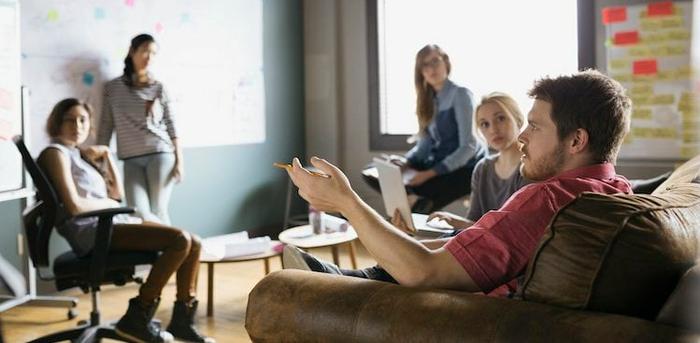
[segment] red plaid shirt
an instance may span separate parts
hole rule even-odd
[[[583,167],[568,171],[542,182],[530,184],[513,194],[500,209],[488,212],[469,228],[461,232],[444,246],[453,255],[481,290],[488,295],[502,296],[515,291],[517,284],[516,278],[524,273],[526,267],[547,227],[558,210],[572,201],[582,192],[595,192],[608,194],[619,193],[631,193],[631,186],[624,177],[616,175],[612,164],[606,163]]]

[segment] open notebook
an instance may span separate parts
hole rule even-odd
[[[375,158],[374,163],[377,170],[379,182],[386,211],[387,216],[392,217],[397,208],[408,225],[412,229],[416,235],[433,237],[451,233],[455,230],[444,221],[434,220],[427,222],[428,215],[411,213],[403,177],[399,166],[380,158]]]

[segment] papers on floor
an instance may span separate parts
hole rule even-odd
[[[265,252],[271,249],[271,240],[269,236],[249,238],[247,231],[244,231],[235,233],[211,237],[202,240],[201,260],[219,260],[227,258],[237,257],[257,254]]]

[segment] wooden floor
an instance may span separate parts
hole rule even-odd
[[[197,319],[200,330],[204,333],[217,339],[218,343],[231,342],[250,342],[244,327],[245,315],[248,293],[264,275],[263,260],[256,261],[222,264],[217,265],[215,270],[214,315],[211,319],[206,317],[206,266],[202,265],[199,278],[198,297],[200,301]],[[59,293],[60,295],[77,296],[79,300],[77,319],[67,320],[67,310],[58,308],[22,307],[14,308],[0,315],[2,319],[5,342],[25,342],[49,333],[74,327],[80,319],[88,319],[91,304],[89,295],[82,294],[77,288]],[[103,288],[101,299],[101,311],[103,322],[117,320],[126,310],[128,299],[137,294],[138,286],[133,283],[122,287],[107,286]],[[165,325],[169,322],[175,293],[174,277],[164,289],[161,304],[155,316]],[[374,262],[361,245],[357,244],[358,267],[372,266]],[[311,251],[314,255],[331,262],[330,248],[320,248]],[[341,266],[349,268],[350,264],[347,249],[341,248]],[[272,258],[271,263],[271,272],[281,268],[280,258]]]

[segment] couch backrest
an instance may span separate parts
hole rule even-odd
[[[573,308],[622,314],[654,320],[682,276],[694,265],[700,251],[700,184],[691,182],[697,180],[700,167],[700,156],[678,168],[669,179],[651,195],[610,195],[585,193],[558,212],[549,227],[527,269],[525,279],[518,291],[518,296],[523,299]]]
[[[700,181],[700,154],[692,159],[686,162],[675,170],[668,179],[657,188],[652,194],[655,195],[660,194],[666,192],[671,185],[678,184],[696,182]]]

